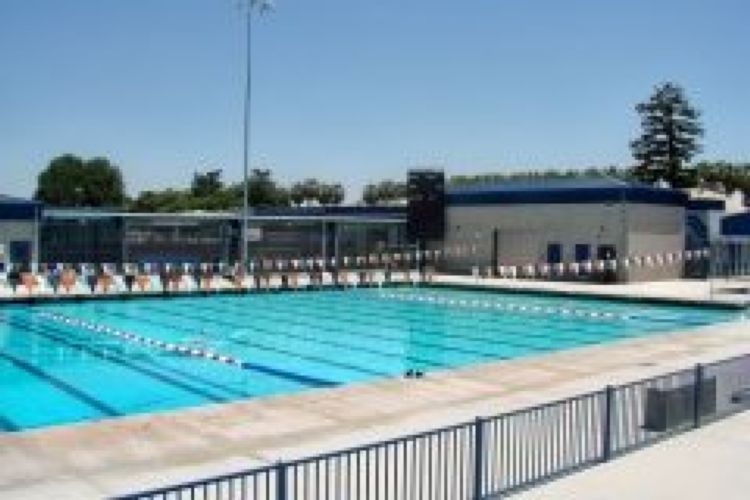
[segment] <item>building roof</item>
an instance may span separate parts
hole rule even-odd
[[[446,201],[448,205],[540,204],[541,203],[554,204],[604,203],[613,202],[625,202],[685,206],[688,199],[687,195],[681,191],[625,181],[620,179],[603,177],[601,178],[577,178],[524,180],[511,180],[498,183],[451,187],[447,190]]]
[[[248,220],[313,221],[343,222],[347,221],[370,222],[401,222],[405,220],[406,212],[405,207],[383,206],[316,206],[314,207],[295,207],[265,208],[252,209],[248,214]],[[178,221],[217,220],[241,220],[241,211],[201,211],[179,212],[156,212],[150,213],[84,208],[45,208],[44,213],[45,218],[60,219],[101,219],[110,218],[135,219],[152,219]]]
[[[7,195],[0,194],[0,220],[32,220],[36,218],[38,212],[42,205],[40,202]]]
[[[406,213],[405,206],[374,206],[348,205],[346,206],[314,206],[292,207],[278,207],[260,208],[253,210],[253,214],[259,216],[296,216],[309,217],[316,216],[320,217],[325,216],[335,216],[391,218],[403,218]]]

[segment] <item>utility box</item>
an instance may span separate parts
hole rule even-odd
[[[688,422],[692,422],[694,418],[695,408],[694,400],[695,396],[695,383],[670,389],[648,388],[646,395],[646,400],[644,429],[653,432],[665,432],[676,428]],[[699,413],[701,417],[713,414],[716,410],[716,378],[703,379],[700,390]]]

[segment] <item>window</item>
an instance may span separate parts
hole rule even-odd
[[[547,264],[557,264],[562,262],[562,247],[560,243],[549,243],[547,247]]]
[[[575,261],[579,263],[590,260],[591,254],[591,246],[588,244],[575,244]]]
[[[599,245],[597,252],[597,259],[604,260],[616,259],[616,250],[614,245]]]

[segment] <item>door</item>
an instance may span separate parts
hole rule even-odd
[[[562,245],[559,243],[549,243],[547,249],[547,264],[557,264],[562,262]]]
[[[31,262],[31,242],[26,240],[19,240],[15,241],[11,241],[9,247],[9,252],[10,262],[22,264],[27,264]]]

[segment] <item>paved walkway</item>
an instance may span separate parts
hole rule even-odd
[[[467,285],[500,290],[516,290],[561,293],[578,296],[585,295],[604,297],[696,303],[707,303],[737,305],[750,305],[750,295],[747,291],[750,286],[750,281],[740,279],[722,280],[682,280],[612,284],[600,284],[584,282],[572,282],[487,278],[477,278],[468,276],[438,275],[434,277],[434,282],[440,284]]]
[[[630,454],[608,463],[554,481],[515,496],[513,500],[676,500],[703,500],[707,499],[728,500],[745,500],[750,497],[750,475],[747,470],[750,463],[750,412],[745,412]]]

